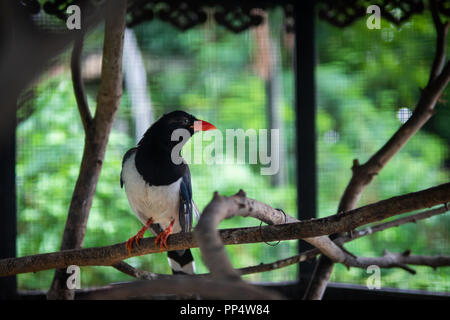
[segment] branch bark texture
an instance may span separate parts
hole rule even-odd
[[[218,232],[223,243],[228,245],[233,244],[254,243],[267,241],[288,240],[316,237],[351,230],[363,225],[396,215],[450,202],[450,182],[428,189],[388,199],[366,206],[352,210],[343,214],[338,214],[323,218],[278,225],[220,230]],[[154,253],[160,253],[160,248],[154,244],[154,238],[143,238],[139,247],[134,247],[130,256],[123,242],[110,246],[91,248],[66,250],[59,252],[41,254],[16,258],[4,259],[0,260],[0,276],[59,268],[64,268],[73,264],[81,266],[110,266],[130,257]],[[181,250],[189,248],[198,247],[198,241],[194,238],[192,233],[179,233],[168,236],[168,250]],[[284,215],[280,213],[279,220],[284,222]],[[245,201],[253,201],[259,205],[258,201],[249,198]]]
[[[430,0],[430,6],[431,12],[436,31],[436,47],[435,56],[432,64],[428,83],[421,93],[418,103],[413,114],[383,146],[365,163],[360,165],[358,159],[354,160],[352,169],[353,173],[351,178],[341,198],[338,208],[338,212],[344,212],[355,208],[366,186],[370,184],[373,179],[385,166],[392,157],[399,152],[410,139],[433,115],[435,106],[443,91],[450,80],[450,62],[445,63],[446,55],[446,38],[448,30],[448,23],[441,23],[437,9],[437,5],[435,0]],[[306,292],[304,298],[310,300],[320,300],[324,293],[334,264],[327,257],[321,256],[318,261],[313,275]]]
[[[82,247],[86,229],[87,221],[101,170],[111,127],[122,96],[122,62],[123,40],[125,25],[126,1],[115,0],[107,2],[106,11],[105,34],[103,53],[102,73],[97,101],[97,106],[94,118],[90,120],[86,102],[83,98],[83,88],[77,86],[81,80],[75,82],[75,90],[82,120],[86,131],[86,135],[81,167],[72,197],[60,250],[77,249]],[[51,287],[48,293],[48,299],[73,299],[73,290],[69,290],[66,285],[67,275],[64,270],[57,270]],[[74,57],[81,54],[81,46],[79,38],[75,44]],[[72,62],[75,73],[73,77],[77,78],[78,66]]]

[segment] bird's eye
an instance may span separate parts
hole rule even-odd
[[[189,122],[189,121],[186,117],[184,120],[183,118],[183,123],[186,124],[190,123]]]

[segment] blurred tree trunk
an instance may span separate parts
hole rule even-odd
[[[255,56],[255,69],[259,76],[265,81],[266,103],[266,111],[267,125],[268,129],[279,129],[279,153],[274,155],[270,149],[270,143],[267,150],[271,153],[272,161],[276,161],[280,164],[284,163],[285,155],[283,121],[283,89],[280,38],[282,26],[270,22],[270,18],[279,13],[277,11],[270,14],[266,13],[264,23],[254,29],[254,35],[257,45],[257,50]],[[273,186],[280,186],[286,184],[287,175],[285,166],[280,165],[278,173],[270,177]],[[269,132],[269,143],[271,137]]]
[[[131,102],[131,106],[133,117],[135,124],[135,137],[136,141],[140,140],[145,132],[154,121],[154,116],[152,108],[152,104],[147,85],[146,72],[141,52],[138,45],[136,38],[132,29],[125,29],[123,64],[125,84]]]
[[[78,249],[82,247],[86,230],[87,221],[104,159],[107,144],[113,121],[119,105],[122,94],[122,57],[126,10],[126,1],[116,0],[107,3],[101,80],[97,100],[97,106],[94,117],[91,117],[87,104],[79,70],[79,60],[78,68],[74,66],[77,62],[73,55],[72,67],[73,79],[78,77],[79,83],[74,82],[74,88],[79,109],[86,135],[83,156],[79,174],[73,194],[69,210],[60,250]],[[67,286],[68,275],[65,269],[57,269],[51,287],[47,295],[49,299],[74,299],[74,290],[70,290]],[[78,54],[78,60],[81,56],[82,37],[80,41],[75,43],[74,49]]]

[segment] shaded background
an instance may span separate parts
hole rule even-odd
[[[182,109],[214,124],[221,130],[240,128],[257,130],[279,124],[283,132],[281,173],[276,177],[260,176],[258,165],[191,165],[194,199],[201,210],[216,191],[229,195],[243,188],[248,195],[296,216],[296,196],[294,134],[295,116],[294,110],[293,35],[284,32],[282,10],[271,10],[267,24],[236,34],[216,25],[212,19],[200,26],[184,32],[158,20],[140,24],[127,33],[125,57],[135,57],[125,62],[124,94],[111,136],[86,232],[85,247],[101,246],[125,241],[142,226],[132,214],[125,195],[119,184],[122,156],[137,140],[143,127],[166,112]],[[429,11],[397,27],[382,19],[381,30],[368,30],[363,19],[342,30],[320,20],[316,23],[317,68],[318,213],[320,217],[335,213],[339,199],[351,176],[350,168],[354,157],[364,162],[389,139],[414,108],[422,88],[426,85],[434,51],[435,35]],[[74,185],[78,174],[84,135],[73,92],[69,67],[70,51],[51,63],[47,73],[22,95],[17,138],[18,256],[58,251]],[[359,204],[363,205],[401,194],[415,191],[450,181],[450,114],[447,89],[434,117],[394,158],[366,190]],[[379,256],[384,248],[393,251],[411,249],[414,254],[430,254],[449,253],[449,216],[443,215],[362,238],[346,245],[355,255]],[[450,291],[449,270],[414,267],[419,272],[414,277],[402,270],[382,269],[382,287]],[[264,244],[227,246],[233,265],[239,267],[274,261],[297,253],[297,241],[284,241],[274,247]],[[85,42],[83,70],[90,106],[94,108],[100,73],[103,32],[101,27],[89,34]],[[109,267],[81,267],[81,284],[82,288],[129,280],[127,276]],[[165,253],[127,259],[133,266],[158,273],[170,273]],[[18,275],[19,289],[48,289],[53,275],[53,271]],[[336,265],[331,281],[365,284],[368,274],[363,270]],[[297,279],[298,265],[275,271],[245,276],[250,281],[284,281]],[[221,223],[220,228],[260,225],[251,219],[236,218]],[[198,272],[206,272],[197,248],[193,250]],[[42,12],[39,17],[47,24],[53,21]]]

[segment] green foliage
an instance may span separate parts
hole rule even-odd
[[[420,93],[419,88],[426,84],[433,51],[434,31],[428,17],[418,16],[398,30],[383,21],[381,30],[368,30],[363,21],[345,29],[338,29],[322,22],[318,22],[317,119],[319,189],[319,215],[324,216],[335,213],[341,195],[351,176],[350,168],[354,157],[364,162],[385,143],[401,124],[396,115],[399,108],[406,107],[413,110]],[[135,31],[147,65],[149,88],[157,117],[169,110],[181,108],[215,124],[221,130],[237,128],[256,129],[267,127],[264,82],[253,73],[254,40],[251,32],[234,35],[219,27],[201,27],[182,33],[157,20],[138,26]],[[69,73],[65,72],[56,78],[41,79],[36,89],[33,115],[21,123],[18,129],[18,154],[17,173],[19,218],[18,233],[18,256],[58,250],[73,189],[78,175],[84,137],[76,106]],[[283,80],[284,96],[282,113],[285,127],[286,166],[289,173],[289,183],[282,187],[272,187],[269,178],[259,174],[259,167],[254,165],[191,165],[195,201],[202,210],[216,190],[229,196],[242,188],[249,196],[266,202],[292,215],[296,215],[294,110],[293,105],[293,74],[291,61],[283,61]],[[416,135],[386,167],[367,189],[360,201],[361,205],[409,192],[415,191],[448,181],[449,173],[443,162],[448,158],[449,115],[441,103],[431,125]],[[135,144],[131,130],[133,126],[128,96],[125,92],[109,143],[87,228],[85,247],[102,246],[125,241],[142,226],[132,214],[124,192],[119,185],[122,155]],[[436,254],[448,251],[448,232],[450,225],[449,216],[441,216],[413,225],[407,225],[352,242],[346,246],[355,254],[367,256],[379,255],[385,247],[394,252],[410,248],[414,254]],[[294,254],[298,251],[296,241],[285,241],[275,247],[259,244],[226,247],[234,266],[241,267],[274,261]],[[382,285],[427,290],[449,290],[448,272],[417,268],[418,274],[414,277],[401,270],[382,270]],[[82,267],[82,287],[101,285],[130,279],[109,267]],[[170,273],[165,254],[127,259],[131,265],[158,273]],[[19,275],[19,286],[23,289],[48,289],[53,275],[52,271]],[[294,280],[297,276],[297,265],[282,270],[247,276],[252,281]],[[365,270],[349,270],[337,265],[332,280],[365,284],[367,277]],[[249,219],[237,218],[220,223],[221,228],[259,226],[258,222]],[[101,33],[95,31],[87,40],[86,51],[98,51],[102,44]],[[193,249],[198,272],[207,272],[198,249]],[[90,107],[95,107],[95,88],[88,86]],[[283,48],[282,57],[290,57],[289,49]]]

